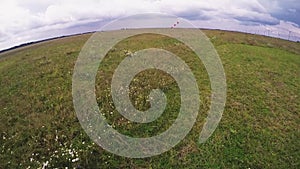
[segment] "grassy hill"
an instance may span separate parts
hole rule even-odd
[[[137,137],[149,137],[165,131],[175,120],[180,104],[176,98],[181,97],[174,79],[162,71],[154,70],[144,71],[137,75],[131,85],[130,97],[136,108],[142,110],[149,108],[149,103],[146,98],[152,88],[161,87],[168,97],[168,105],[165,113],[157,121],[146,124],[131,123],[115,111],[109,91],[111,78],[114,70],[120,61],[126,57],[126,51],[135,51],[150,47],[161,47],[176,54],[185,60],[197,78],[202,101],[196,124],[186,138],[171,150],[158,156],[141,159],[132,159],[118,156],[110,153],[93,143],[80,126],[73,107],[72,98],[72,76],[74,65],[82,47],[91,34],[78,35],[47,41],[0,53],[0,168],[35,168],[45,166],[52,168],[56,167],[99,168],[300,168],[300,162],[300,65],[300,43],[260,36],[240,33],[211,30],[204,30],[205,34],[210,38],[221,58],[226,74],[228,91],[226,105],[221,122],[216,130],[206,143],[198,145],[198,137],[203,125],[209,105],[210,89],[208,76],[204,67],[191,50],[181,43],[171,38],[159,35],[149,34],[138,35],[124,40],[118,44],[108,53],[98,71],[96,82],[96,92],[99,108],[103,110],[110,124],[122,133]]]

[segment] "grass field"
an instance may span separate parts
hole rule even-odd
[[[185,61],[195,74],[201,95],[201,106],[197,121],[192,130],[185,139],[168,152],[150,158],[132,159],[111,154],[92,142],[82,129],[74,111],[72,99],[72,76],[74,65],[82,47],[91,34],[78,35],[44,42],[5,52],[0,54],[0,164],[0,168],[36,168],[45,166],[52,168],[168,168],[300,168],[300,43],[260,36],[240,33],[211,30],[204,30],[205,34],[209,37],[220,56],[225,70],[227,81],[227,101],[221,122],[216,130],[206,143],[198,145],[198,138],[204,122],[210,102],[210,85],[207,73],[201,61],[183,44],[174,39],[160,35],[148,34],[139,35],[123,40],[108,53],[99,68],[96,80],[96,94],[99,107],[105,114],[110,124],[120,132],[134,137],[149,137],[165,131],[175,121],[180,105],[180,95],[178,87],[172,77],[162,71],[154,70],[144,71],[137,75],[131,84],[130,96],[135,107],[140,110],[145,110],[150,107],[147,97],[151,89],[159,87],[166,93],[168,100],[166,111],[157,121],[146,124],[133,123],[125,119],[115,110],[110,94],[110,82],[117,65],[125,58],[127,53],[150,47],[159,47],[170,51],[179,56]]]

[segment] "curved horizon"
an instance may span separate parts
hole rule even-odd
[[[0,50],[3,50],[27,43],[63,36],[95,31],[107,23],[124,16],[142,13],[161,13],[173,15],[188,20],[198,28],[207,29],[216,29],[241,32],[256,34],[279,38],[294,41],[300,41],[300,20],[298,16],[300,16],[300,4],[295,0],[276,0],[271,2],[266,0],[236,1],[228,0],[206,1],[188,0],[183,2],[178,0],[133,0],[121,1],[113,0],[108,2],[103,0],[72,1],[68,0],[64,1],[60,0],[51,1],[49,0],[38,2],[31,0],[24,2],[20,0],[12,0],[10,1],[4,1],[0,2]]]

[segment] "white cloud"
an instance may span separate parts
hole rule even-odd
[[[300,5],[299,0],[271,0],[273,1],[267,0],[258,0],[262,5],[266,7],[267,11],[274,17],[279,18],[277,19],[293,22],[299,25],[300,25]]]
[[[25,42],[68,34],[93,30],[94,27],[90,28],[86,26],[77,29],[73,28],[90,22],[105,21],[127,15],[149,12],[159,12],[176,15],[200,23],[210,23],[211,27],[216,26],[215,28],[229,27],[242,28],[251,26],[268,25],[279,25],[283,22],[281,22],[270,14],[275,11],[281,11],[284,9],[280,5],[279,1],[274,1],[274,3],[270,3],[264,0],[241,0],[237,1],[233,0],[184,0],[186,1],[178,0],[111,0],[45,0],[41,1],[29,0],[10,0],[10,1],[0,1],[0,50],[6,48]],[[285,5],[290,9],[296,12],[298,8],[292,8],[291,5]],[[287,0],[291,4],[295,0]],[[290,25],[293,24],[286,22]]]

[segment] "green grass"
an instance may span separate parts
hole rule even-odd
[[[165,131],[175,121],[180,105],[180,95],[178,87],[174,79],[162,71],[154,70],[144,71],[137,75],[131,84],[130,96],[135,107],[140,110],[145,110],[150,107],[147,97],[152,88],[160,88],[166,93],[168,100],[168,105],[164,114],[154,122],[147,124],[132,123],[121,116],[114,108],[110,94],[110,81],[116,67],[125,57],[128,50],[132,52],[149,47],[158,47],[168,50],[181,57],[188,65],[196,76],[202,100],[200,109],[196,124],[186,138],[170,151],[154,157],[141,159],[131,159],[111,154],[92,142],[82,129],[74,111],[72,100],[72,78],[73,68],[80,51],[90,34],[74,36],[40,43],[0,54],[0,152],[0,168],[34,168],[41,167],[47,160],[49,168],[75,167],[82,168],[300,168],[300,114],[300,44],[283,40],[254,35],[232,32],[205,30],[206,35],[210,38],[220,56],[225,70],[228,88],[226,105],[221,122],[216,130],[206,143],[198,145],[198,139],[210,102],[210,85],[207,73],[203,65],[193,52],[184,45],[173,39],[167,37],[151,34],[146,34],[132,37],[124,40],[115,46],[108,54],[100,65],[96,80],[96,94],[99,107],[105,114],[110,124],[122,133],[137,137],[149,137]]]

